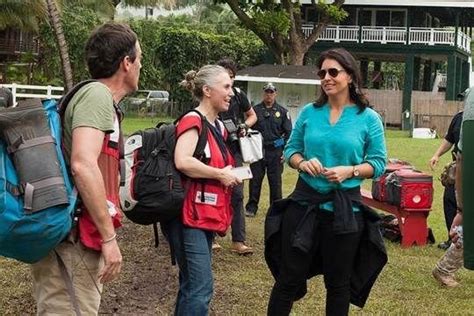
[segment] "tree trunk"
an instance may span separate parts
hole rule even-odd
[[[289,64],[292,65],[303,65],[304,61],[304,58],[306,54],[306,51],[300,46],[296,47],[291,47],[289,54]]]
[[[294,23],[292,26],[293,31],[289,33],[288,48],[288,63],[291,65],[303,65],[305,56],[309,49],[310,48],[305,46],[305,40],[304,36],[299,33],[296,29],[296,25]]]
[[[59,50],[61,62],[62,63],[63,79],[65,87],[65,92],[69,90],[73,87],[73,76],[69,56],[67,43],[65,39],[63,31],[62,24],[59,12],[57,8],[55,0],[46,0],[47,7],[49,19],[54,33]]]

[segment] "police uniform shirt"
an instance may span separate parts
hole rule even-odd
[[[271,108],[267,108],[263,102],[262,102],[253,107],[257,115],[257,123],[253,128],[257,130],[262,134],[265,146],[272,145],[275,140],[282,138],[287,141],[290,135],[292,127],[291,120],[289,116],[289,112],[282,106],[275,102]]]

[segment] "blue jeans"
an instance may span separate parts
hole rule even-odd
[[[184,315],[194,315],[198,316],[203,315],[208,315],[209,304],[213,293],[212,256],[212,252],[211,248],[213,236],[212,232],[199,229],[191,228],[184,226],[179,218],[172,221],[166,225],[166,229],[170,246],[174,254],[179,267],[179,289],[174,314],[179,316]]]

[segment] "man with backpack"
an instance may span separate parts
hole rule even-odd
[[[229,147],[235,160],[236,167],[242,166],[243,160],[238,138],[244,136],[247,129],[253,126],[257,121],[257,116],[245,93],[238,88],[232,87],[234,96],[232,96],[230,105],[228,111],[219,114],[219,118],[223,121],[229,135],[228,140]],[[244,255],[253,253],[253,249],[246,244],[246,237],[245,220],[243,204],[243,184],[239,184],[233,188],[231,202],[233,210],[233,217],[231,226],[232,234],[232,251],[238,254]],[[221,59],[216,63],[225,68],[233,81],[236,75],[237,69],[235,62],[230,59]]]
[[[75,225],[69,236],[43,259],[31,266],[34,283],[34,296],[37,301],[37,314],[80,315],[98,315],[103,283],[115,280],[121,269],[122,256],[116,239],[117,235],[115,229],[120,226],[121,213],[119,203],[119,151],[121,139],[120,127],[121,113],[117,105],[122,98],[138,89],[138,83],[141,65],[141,49],[136,35],[127,24],[109,22],[96,29],[91,35],[86,45],[86,58],[90,74],[94,81],[82,85],[69,99],[67,95],[61,105],[65,110],[62,117],[63,125],[63,150],[77,189],[80,199],[78,206],[78,225]]]

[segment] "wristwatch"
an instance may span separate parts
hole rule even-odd
[[[358,166],[354,165],[353,167],[352,174],[353,177],[359,177],[360,175],[360,169],[359,171]]]

